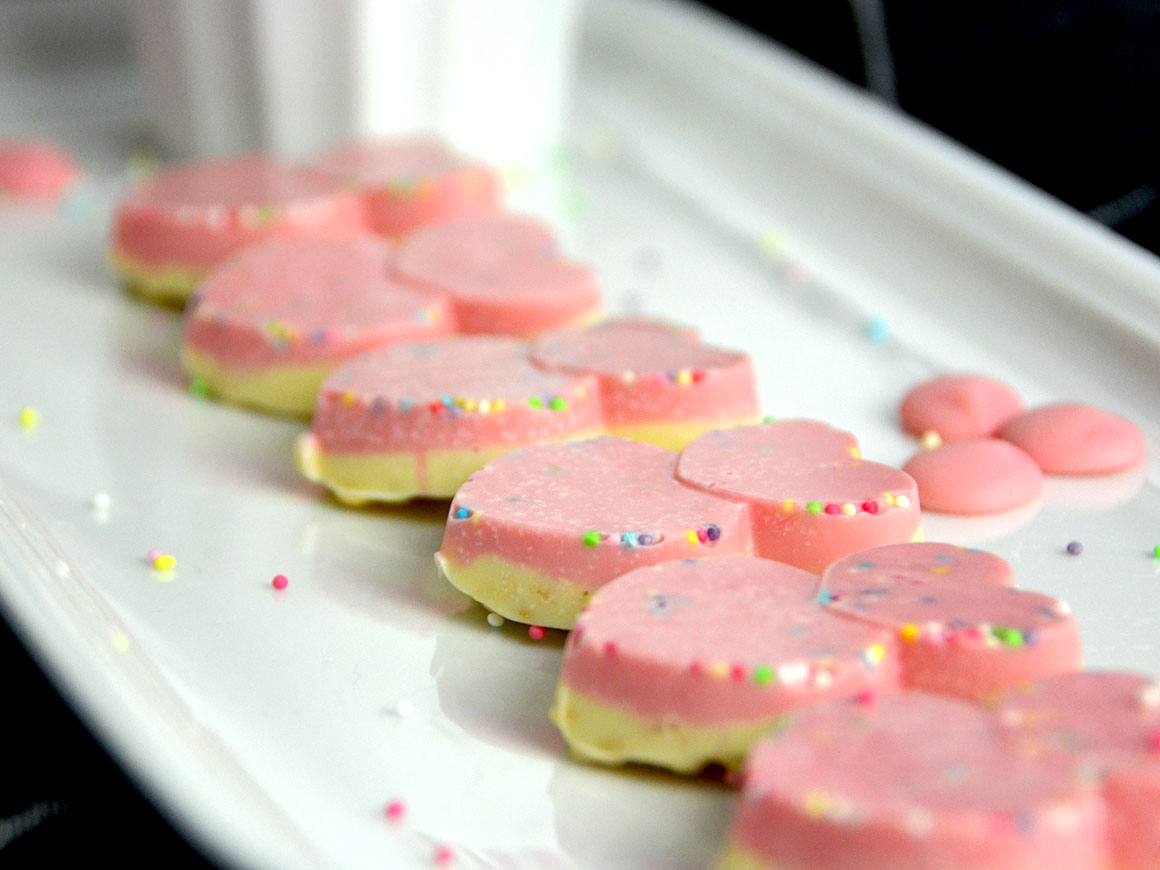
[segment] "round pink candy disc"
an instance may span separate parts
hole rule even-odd
[[[998,439],[980,438],[949,443],[915,454],[902,468],[916,481],[923,508],[945,513],[973,515],[1003,512],[1028,504],[1040,495],[1043,487],[1043,475],[1035,461],[1017,446]]]
[[[1022,410],[1023,402],[1013,389],[996,380],[979,375],[959,374],[938,377],[918,385],[905,396],[900,406],[900,418],[904,430],[917,436],[934,431],[945,441],[949,441],[990,436],[1009,419]]]
[[[1063,403],[1042,407],[1019,415],[1002,427],[1000,435],[1029,454],[1046,474],[1085,475],[1111,473],[1129,468],[1143,460],[1147,452],[1144,436],[1140,429],[1128,420],[1088,405],[1077,403]]]

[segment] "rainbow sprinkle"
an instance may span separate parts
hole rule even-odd
[[[34,430],[38,427],[40,420],[40,415],[36,408],[30,406],[26,406],[19,411],[18,418],[19,424],[26,432],[30,432]]]

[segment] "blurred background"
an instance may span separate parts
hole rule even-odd
[[[115,142],[125,156],[144,146],[178,158],[266,147],[294,157],[310,153],[335,138],[433,128],[478,156],[503,161],[532,159],[559,138],[567,120],[567,69],[589,10],[581,0],[355,0],[323,4],[307,0],[0,0],[0,140],[33,137],[72,143],[95,138]],[[1160,150],[1160,3],[1146,0],[987,0],[932,2],[913,0],[815,0],[811,3],[773,4],[686,0],[784,46],[866,94],[946,134],[1147,249],[1160,251],[1156,155]],[[0,785],[0,866],[41,866],[78,855],[108,854],[122,861],[193,865],[201,862],[118,771],[50,687],[8,627],[0,631],[0,663],[7,678],[7,715],[0,717],[0,742],[8,758]],[[502,112],[487,97],[495,92],[519,92],[518,111]],[[93,165],[80,153],[81,162],[95,173],[119,167]]]

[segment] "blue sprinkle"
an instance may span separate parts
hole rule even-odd
[[[948,554],[939,554],[934,558],[938,561],[950,562],[953,561],[953,557]]]
[[[858,564],[858,567],[864,569],[870,569],[874,567],[874,565],[872,562],[864,561]]]
[[[637,534],[630,532],[621,533],[621,542],[627,547],[631,547],[637,545]]]
[[[400,400],[399,407],[401,412],[407,412],[411,410],[414,404],[412,400],[408,398],[404,398]]]
[[[890,327],[888,322],[882,317],[875,317],[867,322],[865,329],[867,339],[874,344],[882,344],[890,337]]]
[[[472,517],[472,511],[464,507],[460,507],[455,511],[454,516],[457,519],[466,519]]]
[[[447,408],[449,409],[457,407],[450,396],[444,396],[440,398],[441,403]]]
[[[827,590],[823,590],[818,593],[817,599],[818,603],[824,605],[830,603],[834,598],[833,594]]]

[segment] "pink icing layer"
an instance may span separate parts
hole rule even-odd
[[[918,544],[889,548],[880,562],[874,549],[835,563],[822,577],[822,595],[827,607],[837,613],[899,632],[902,643],[902,679],[905,686],[978,699],[1009,686],[1082,667],[1082,655],[1078,627],[1065,606],[1055,598],[1000,585],[1009,575],[995,557],[964,550]]]
[[[233,256],[210,271],[187,306],[184,323],[185,345],[223,364],[249,369],[294,365],[332,365],[359,353],[394,341],[442,336],[454,328],[448,300],[416,291],[386,277],[391,245],[373,235],[336,239],[267,239]]]
[[[642,321],[612,321],[591,328],[566,330],[546,335],[532,347],[532,360],[547,368],[594,373],[598,376],[603,416],[607,425],[616,426],[662,421],[715,421],[728,422],[753,419],[758,415],[755,378],[748,355],[704,346],[691,339],[685,330]]]
[[[905,396],[900,407],[900,416],[903,429],[917,436],[930,431],[937,432],[943,441],[980,438],[994,435],[1003,424],[1023,409],[1022,399],[1013,389],[999,381],[979,375],[959,374],[938,377],[918,385]]]
[[[794,420],[710,432],[694,440],[681,454],[676,474],[682,482],[722,497],[749,503],[755,554],[817,572],[844,555],[877,545],[911,540],[920,528],[918,493],[912,478],[896,469],[857,458],[857,443],[852,435],[813,421]]]
[[[339,235],[363,230],[362,209],[356,196],[323,173],[258,157],[247,157],[183,166],[167,171],[137,188],[119,205],[115,220],[113,246],[117,254],[147,268],[207,269],[238,249],[271,236]]]
[[[394,237],[405,235],[421,225],[449,218],[467,218],[493,214],[499,210],[502,198],[502,183],[497,172],[491,168],[456,155],[435,140],[406,140],[393,142],[347,144],[332,150],[315,162],[315,167],[351,185],[361,193],[369,226],[379,233]]]
[[[450,293],[460,331],[468,333],[486,333],[529,336],[564,326],[598,313],[602,304],[598,282],[592,270],[562,258],[557,252],[552,232],[536,221],[505,216],[467,220],[448,220],[428,225],[412,233],[400,245],[394,266],[397,275],[417,286]]]
[[[1131,467],[1144,460],[1147,450],[1143,433],[1130,421],[1088,405],[1076,403],[1064,403],[1042,407],[1019,415],[1002,427],[1000,435],[1029,454],[1046,474],[1081,475],[1110,473]]]
[[[6,195],[21,199],[54,201],[60,198],[75,181],[77,173],[76,167],[70,155],[58,146],[41,142],[10,142],[0,142],[0,196]]]
[[[816,601],[817,576],[770,560],[738,556],[664,563],[632,571],[603,587],[578,621],[566,646],[561,682],[589,698],[636,716],[695,726],[724,725],[771,718],[793,708],[827,698],[898,689],[896,643],[891,632],[854,623],[826,612]]]
[[[1052,677],[1010,690],[998,707],[999,720],[1009,729],[1009,739],[1026,746],[1068,752],[1082,764],[1093,767],[1102,777],[1109,810],[1110,837],[1117,870],[1153,870],[1160,865],[1160,829],[1155,822],[1160,814],[1160,689],[1153,680],[1139,675],[1110,672],[1083,672]]]
[[[903,470],[915,479],[924,508],[952,514],[974,515],[1000,512],[1029,504],[1041,495],[1043,488],[1043,473],[1031,456],[1012,444],[993,437],[948,442],[932,449],[920,451],[904,464]]]
[[[897,870],[901,868],[945,868],[949,870],[1104,870],[1103,809],[1097,791],[1082,784],[1075,764],[1064,754],[1032,755],[1002,741],[997,722],[973,704],[919,693],[885,696],[872,705],[834,700],[793,713],[787,725],[751,752],[747,765],[745,792],[734,822],[732,840],[744,850],[780,870]]]
[[[528,361],[526,344],[514,339],[485,336],[458,336],[439,341],[395,345],[361,355],[338,368],[324,381],[315,410],[313,431],[324,450],[345,453],[471,449],[506,444],[517,445],[589,434],[601,428],[595,380],[590,376],[541,371]]]
[[[711,555],[747,554],[751,548],[746,508],[681,485],[673,476],[676,454],[653,446],[618,438],[605,437],[578,442],[539,445],[499,457],[469,479],[458,492],[452,504],[440,554],[461,565],[492,554],[547,575],[595,588],[632,569],[671,559]]]

